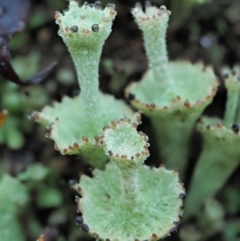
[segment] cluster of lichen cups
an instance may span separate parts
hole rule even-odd
[[[116,241],[133,240],[158,240],[170,235],[177,231],[182,214],[183,202],[185,195],[184,189],[178,178],[178,171],[167,171],[164,166],[157,168],[146,167],[143,163],[149,155],[148,148],[148,137],[143,133],[136,130],[138,124],[125,117],[116,121],[112,121],[109,125],[105,127],[101,139],[106,155],[110,157],[110,163],[108,163],[104,171],[98,170],[93,170],[93,179],[83,174],[80,178],[80,183],[73,186],[79,193],[82,197],[76,199],[79,211],[82,215],[77,217],[76,222],[80,224],[83,230],[88,232],[98,240],[112,240]]]
[[[116,14],[114,4],[109,4],[103,11],[99,0],[93,4],[84,3],[81,7],[76,1],[70,1],[68,10],[63,14],[56,12],[56,23],[60,25],[59,34],[67,46],[75,65],[81,91],[80,95],[74,98],[64,97],[61,103],[55,103],[53,107],[46,106],[41,112],[34,112],[32,116],[34,120],[44,125],[49,126],[47,136],[54,140],[56,148],[63,154],[78,154],[91,164],[98,168],[93,172],[94,178],[82,176],[79,184],[73,185],[82,196],[81,200],[77,198],[79,209],[82,215],[77,217],[77,221],[81,226],[83,230],[88,232],[97,239],[126,241],[127,240],[157,240],[165,237],[177,231],[182,214],[183,204],[185,193],[183,186],[179,181],[177,171],[168,171],[162,166],[158,168],[150,168],[142,164],[149,155],[148,149],[147,136],[141,132],[137,132],[136,128],[140,122],[140,113],[135,113],[123,102],[115,99],[111,96],[101,93],[98,88],[98,67],[103,45],[111,31],[112,21]],[[110,159],[109,164],[105,164]]]
[[[203,137],[203,149],[196,165],[190,185],[186,202],[187,209],[185,215],[186,219],[193,215],[197,215],[200,211],[201,207],[208,198],[213,198],[226,182],[229,177],[240,163],[240,135],[239,131],[240,115],[240,66],[235,66],[232,71],[225,68],[223,76],[226,89],[227,89],[227,101],[225,110],[224,119],[209,117],[202,117],[196,127]]]
[[[159,8],[152,6],[148,0],[144,12],[140,4],[136,5],[132,12],[135,20],[143,34],[144,41],[144,45],[149,61],[149,68],[140,82],[133,83],[125,89],[126,97],[130,99],[132,106],[138,110],[141,110],[150,120],[152,124],[162,159],[168,168],[178,168],[183,178],[187,163],[190,138],[196,121],[200,116],[207,105],[210,104],[216,92],[218,83],[211,67],[205,67],[200,63],[193,65],[186,61],[168,62],[165,36],[167,29],[170,13],[164,5]]]
[[[46,106],[41,112],[34,112],[32,116],[34,120],[46,126],[49,126],[47,136],[54,140],[55,144],[55,149],[59,150],[63,155],[68,154],[78,154],[85,160],[94,166],[103,169],[108,158],[99,144],[99,135],[105,125],[115,118],[120,118],[125,115],[133,119],[138,118],[130,108],[122,100],[116,100],[113,96],[105,94],[99,91],[99,84],[98,75],[99,63],[103,45],[111,30],[112,22],[116,15],[114,4],[108,4],[105,9],[101,10],[101,3],[97,1],[94,5],[86,2],[80,7],[76,1],[70,1],[68,10],[63,15],[57,11],[55,15],[56,22],[59,26],[59,34],[67,46],[76,68],[79,85],[82,93],[74,98],[64,97],[61,103],[54,103],[53,107]]]
[[[77,199],[79,210],[83,216],[77,216],[77,221],[81,226],[83,230],[87,231],[97,239],[114,240],[156,240],[164,237],[177,230],[179,223],[183,206],[181,198],[185,197],[184,191],[175,171],[167,171],[164,167],[151,169],[142,164],[148,155],[148,147],[146,136],[142,133],[137,133],[136,128],[140,120],[140,114],[134,115],[132,110],[123,102],[115,100],[114,97],[101,93],[98,88],[98,67],[103,45],[111,30],[112,21],[116,14],[113,4],[108,5],[103,11],[99,0],[94,4],[85,3],[79,7],[77,2],[70,1],[69,10],[62,15],[57,12],[55,16],[56,22],[60,27],[59,34],[67,46],[76,68],[81,94],[74,98],[64,97],[61,103],[55,103],[53,107],[45,107],[40,113],[34,112],[33,118],[46,126],[50,124],[48,136],[55,141],[55,147],[63,154],[78,154],[91,164],[100,169],[106,169],[101,171],[96,169],[93,173],[93,179],[83,175],[80,182],[73,187],[82,195],[82,199]],[[131,84],[126,90],[126,96],[130,101],[131,105],[149,117],[154,128],[164,163],[170,168],[179,168],[183,175],[188,157],[189,141],[194,125],[206,106],[210,104],[215,94],[218,83],[211,67],[204,67],[200,62],[194,65],[183,61],[168,63],[165,37],[170,13],[163,5],[159,9],[147,2],[145,12],[138,3],[132,12],[134,17],[143,34],[145,47],[149,62],[149,69],[143,77],[141,82]],[[209,146],[220,139],[218,131],[212,141],[202,131],[204,139],[204,149],[197,166],[190,189],[191,194],[187,206],[187,216],[193,215],[204,200],[215,193],[221,185],[212,186],[211,190],[202,188],[201,199],[193,190],[198,190],[199,181],[210,164],[201,164],[203,159],[214,159],[216,149],[209,154]],[[235,115],[230,101],[227,116]],[[202,129],[210,131],[223,127],[219,124],[216,128],[210,127]],[[238,152],[230,151],[232,156],[238,157]],[[225,180],[234,168],[224,174]],[[226,157],[228,152],[224,151],[222,157]],[[153,199],[155,204],[148,205]],[[201,123],[197,126],[201,131]],[[218,171],[212,177],[219,175]],[[106,163],[110,158],[110,164]]]

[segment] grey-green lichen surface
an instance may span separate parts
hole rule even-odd
[[[78,154],[95,167],[103,169],[108,158],[105,154],[99,141],[103,127],[112,120],[116,118],[120,118],[124,113],[127,116],[131,116],[133,120],[141,118],[139,114],[135,114],[127,107],[123,101],[119,101],[110,95],[100,93],[100,100],[98,103],[98,107],[101,112],[98,117],[98,119],[93,119],[99,124],[99,128],[95,129],[91,124],[91,119],[86,120],[86,116],[82,108],[81,95],[72,98],[65,96],[61,103],[55,102],[52,107],[48,106],[44,107],[41,112],[33,112],[32,116],[35,121],[38,122],[47,128],[46,137],[51,138],[55,143],[54,148],[63,155],[70,154],[68,155]]]
[[[108,4],[103,10],[100,2],[98,1],[93,4],[89,4],[85,2],[81,6],[75,1],[71,0],[69,3],[69,9],[62,14],[57,11],[55,15],[56,22],[59,26],[59,33],[66,45],[69,51],[75,65],[79,84],[81,91],[79,96],[72,98],[64,97],[61,103],[54,103],[53,107],[46,106],[41,112],[34,112],[32,116],[34,120],[46,126],[49,126],[47,136],[54,140],[55,144],[55,149],[59,150],[62,154],[78,154],[91,164],[96,167],[103,169],[108,158],[99,144],[99,136],[104,126],[111,121],[124,115],[132,117],[134,112],[122,101],[103,93],[99,89],[99,79],[98,72],[101,53],[104,42],[111,32],[112,23],[116,15],[115,4]]]
[[[156,139],[163,161],[168,168],[178,168],[183,175],[188,157],[189,141],[196,121],[200,116],[206,106],[210,104],[217,90],[218,83],[211,67],[205,67],[200,63],[192,64],[186,61],[168,62],[166,43],[166,33],[171,12],[164,6],[158,7],[150,5],[149,0],[145,7],[145,12],[139,3],[133,8],[132,13],[137,24],[143,33],[144,45],[149,63],[149,67],[140,82],[134,82],[127,87],[125,93],[127,98],[131,101],[131,105],[142,112],[149,117],[155,131]]]
[[[186,202],[186,209],[185,218],[188,218],[193,215],[197,215],[199,213],[201,205],[209,198],[214,197],[227,181],[229,177],[238,166],[240,162],[240,131],[239,133],[240,115],[240,70],[240,66],[235,66],[232,71],[227,68],[224,68],[224,81],[227,92],[227,101],[225,110],[224,119],[209,117],[202,117],[196,126],[203,138],[203,149],[195,167],[194,173],[191,181],[187,199]]]
[[[69,9],[62,14],[60,12],[56,12],[55,16],[56,22],[59,26],[59,34],[70,48],[75,48],[76,50],[79,48],[101,48],[107,38],[112,30],[112,23],[117,13],[115,10],[115,4],[109,4],[102,10],[101,2],[97,1],[93,4],[89,4],[88,2],[84,2],[80,7],[78,3],[79,2],[71,0],[69,3]]]
[[[178,172],[174,171],[168,171],[162,166],[158,168],[150,168],[143,164],[144,160],[149,156],[147,138],[145,134],[136,130],[138,123],[136,122],[132,123],[130,119],[123,118],[110,123],[104,130],[102,141],[105,152],[109,155],[110,161],[107,165],[105,171],[93,170],[93,178],[83,175],[81,176],[79,184],[75,184],[74,187],[82,197],[77,199],[79,210],[83,216],[77,216],[77,221],[81,226],[83,230],[88,232],[98,240],[124,241],[137,240],[158,240],[170,235],[177,231],[182,214],[183,204],[185,193],[183,186],[179,181]]]

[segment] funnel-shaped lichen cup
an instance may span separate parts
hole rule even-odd
[[[163,166],[159,168],[151,168],[143,164],[144,160],[149,156],[147,140],[147,136],[141,132],[137,132],[136,128],[139,123],[132,123],[130,119],[126,118],[115,121],[105,127],[102,139],[102,144],[106,153],[110,158],[110,163],[108,163],[104,171],[98,170],[93,170],[93,179],[82,174],[79,184],[75,184],[75,189],[79,192],[82,197],[78,200],[78,208],[82,215],[78,217],[83,230],[88,231],[91,235],[97,239],[117,241],[144,240],[159,240],[177,231],[182,214],[183,204],[183,199],[185,195],[184,189],[178,178],[178,172],[166,170]]]
[[[55,149],[59,150],[62,154],[78,154],[84,159],[94,166],[103,169],[108,158],[99,144],[99,136],[104,126],[111,121],[124,115],[129,117],[133,116],[133,112],[123,101],[117,100],[109,95],[99,92],[98,68],[103,45],[106,39],[111,32],[112,22],[116,15],[114,4],[108,4],[103,10],[99,1],[94,4],[89,4],[86,2],[80,7],[76,1],[69,1],[69,9],[63,14],[56,12],[55,16],[56,22],[60,26],[59,34],[67,46],[73,60],[77,73],[79,85],[81,89],[80,95],[74,98],[64,97],[61,103],[56,103],[51,107],[47,106],[40,112],[34,112],[32,116],[34,120],[46,126],[50,126],[48,135],[55,143]]]
[[[145,11],[138,5],[131,11],[136,22],[143,33],[144,44],[149,63],[149,68],[140,82],[136,82],[127,87],[125,92],[126,96],[130,101],[132,106],[141,111],[150,118],[152,124],[154,129],[158,146],[162,160],[168,168],[178,168],[182,176],[183,176],[188,158],[188,154],[190,138],[196,121],[200,116],[207,105],[210,104],[216,92],[217,80],[211,67],[205,67],[200,63],[194,64],[184,61],[168,62],[168,60],[165,37],[170,13],[164,5],[159,8],[147,4]]]

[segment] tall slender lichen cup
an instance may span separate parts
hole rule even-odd
[[[168,24],[170,13],[164,5],[159,8],[152,6],[148,0],[144,12],[140,4],[133,8],[132,13],[136,22],[143,33],[144,45],[149,63],[149,68],[140,82],[131,84],[126,90],[126,96],[131,102],[132,106],[141,111],[150,118],[152,125],[153,125],[162,160],[166,164],[167,168],[178,168],[183,176],[188,157],[189,143],[190,137],[196,121],[200,116],[204,109],[211,101],[216,92],[217,83],[216,78],[211,67],[204,68],[203,64],[198,63],[194,65],[184,61],[174,62],[168,62],[165,36]]]
[[[110,158],[110,163],[108,163],[104,171],[98,170],[94,170],[92,178],[82,175],[79,184],[75,184],[74,188],[83,196],[77,200],[79,210],[83,216],[78,216],[76,220],[81,226],[83,230],[88,232],[98,240],[125,241],[137,240],[141,241],[146,240],[159,240],[177,231],[181,217],[183,207],[182,203],[185,196],[185,192],[183,187],[178,178],[178,172],[166,170],[163,166],[159,168],[151,168],[143,165],[144,160],[149,156],[147,138],[145,134],[136,130],[138,123],[132,123],[130,119],[126,118],[110,122],[110,125],[105,127],[101,142],[104,147],[106,153]]]
[[[80,7],[76,1],[71,0],[69,3],[69,9],[63,14],[56,12],[55,16],[56,22],[60,26],[59,34],[67,46],[76,68],[79,85],[81,89],[80,95],[74,98],[64,97],[61,103],[55,103],[53,107],[45,107],[40,113],[34,112],[32,116],[34,120],[46,126],[50,125],[48,136],[54,140],[56,149],[63,154],[79,154],[93,165],[99,168],[104,168],[105,163],[108,158],[99,144],[99,134],[105,125],[115,118],[119,118],[123,115],[132,116],[133,112],[122,102],[109,95],[105,95],[99,91],[98,71],[100,58],[104,42],[111,32],[112,22],[116,15],[115,4],[108,4],[106,8],[102,9],[101,2],[97,1],[93,4],[85,2]]]
[[[212,198],[221,188],[235,169],[236,169],[240,162],[240,135],[239,131],[240,117],[240,67],[236,66],[232,73],[228,70],[228,75],[225,68],[224,80],[227,91],[227,100],[224,118],[224,121],[219,118],[202,117],[197,126],[197,128],[202,135],[203,139],[203,149],[195,168],[193,176],[190,184],[189,193],[186,202],[186,213],[185,217],[186,219],[193,215],[197,215],[200,210],[201,206],[208,198]]]

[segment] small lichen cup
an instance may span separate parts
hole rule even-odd
[[[205,67],[200,63],[194,64],[184,61],[168,62],[168,59],[165,39],[170,13],[164,5],[159,8],[152,6],[148,0],[144,11],[139,3],[133,8],[132,13],[137,24],[143,33],[144,45],[149,63],[149,68],[143,77],[140,82],[135,82],[131,84],[126,88],[125,95],[130,101],[132,106],[141,111],[150,118],[156,136],[156,140],[161,157],[167,168],[178,168],[183,177],[188,158],[189,142],[195,123],[207,105],[210,104],[216,92],[217,80],[211,67]]]
[[[224,119],[209,117],[202,117],[196,126],[203,138],[203,149],[195,167],[192,179],[190,185],[186,202],[186,208],[185,219],[198,214],[203,203],[209,198],[214,197],[219,190],[220,190],[234,170],[236,169],[240,162],[240,134],[239,130],[240,118],[240,71],[240,67],[235,66],[231,74],[231,71],[225,68],[224,80],[227,91],[227,100]]]
[[[97,1],[93,4],[85,2],[80,7],[76,1],[71,0],[69,3],[69,9],[63,14],[56,12],[55,16],[56,22],[59,26],[59,33],[66,45],[70,53],[77,71],[78,80],[81,90],[80,95],[74,98],[64,97],[61,103],[54,103],[53,107],[46,106],[41,112],[34,112],[32,116],[34,120],[46,126],[49,126],[47,136],[54,140],[55,144],[55,149],[59,150],[62,154],[78,154],[84,159],[94,166],[103,169],[108,158],[99,144],[99,135],[105,125],[115,118],[119,118],[124,115],[131,117],[133,112],[123,101],[117,100],[112,96],[102,93],[99,89],[98,71],[100,58],[104,42],[111,32],[112,22],[116,15],[115,4],[109,4],[102,10],[101,2]]]
[[[177,231],[182,214],[183,204],[185,193],[183,186],[179,181],[177,171],[168,171],[162,166],[158,168],[151,168],[143,164],[144,160],[149,156],[148,148],[149,144],[147,143],[148,137],[143,133],[136,130],[138,123],[136,122],[132,123],[130,119],[126,118],[114,121],[104,128],[103,135],[101,141],[107,155],[109,155],[110,161],[107,165],[104,171],[94,169],[92,178],[85,175],[81,175],[79,184],[75,184],[74,187],[82,197],[77,200],[79,212],[83,215],[77,217],[76,221],[80,224],[83,230],[88,232],[98,240],[124,241],[137,240],[141,241],[146,240],[156,240],[161,239]]]

